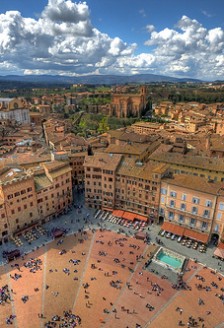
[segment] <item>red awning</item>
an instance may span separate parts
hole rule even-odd
[[[122,218],[132,221],[133,221],[135,217],[133,213],[128,212],[124,211],[126,212],[123,212]]]
[[[121,218],[123,215],[124,211],[120,210],[114,210],[113,212],[113,216]]]
[[[184,236],[203,243],[207,243],[208,241],[209,235],[207,234],[200,233],[189,229],[185,229],[184,232]]]
[[[169,232],[173,233],[174,234],[179,236],[183,236],[184,234],[184,230],[186,230],[182,227],[177,225],[170,222],[164,222],[161,228],[166,231]]]
[[[224,248],[220,248],[218,246],[214,252],[214,255],[222,259],[224,259]]]
[[[224,249],[224,243],[222,242],[220,242],[217,247],[217,248],[222,249]]]
[[[144,216],[138,214],[134,214],[135,219],[137,219],[141,221],[147,222],[148,220],[148,218]]]

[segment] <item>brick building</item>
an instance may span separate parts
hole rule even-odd
[[[24,170],[16,167],[12,168],[6,168],[1,171],[0,176],[1,185],[0,186],[0,196],[2,205],[0,211],[1,215],[0,238],[0,242],[3,237],[6,242],[9,236],[12,236],[15,232],[20,230],[22,227],[25,228],[29,226],[38,221],[38,216],[37,201],[35,189],[34,179],[32,175]]]
[[[35,225],[43,223],[64,211],[68,208],[72,201],[72,188],[71,169],[68,162],[55,162],[44,163],[26,170],[20,167],[6,168],[2,169],[0,173],[0,231],[0,243],[8,241],[9,238],[16,234],[22,234],[24,230],[29,228]]]
[[[145,86],[141,86],[139,92],[128,92],[130,91],[126,89],[124,93],[112,93],[111,107],[110,112],[111,115],[114,116],[121,118],[124,118],[132,116],[135,117],[140,117],[140,116],[142,112],[145,108],[148,100],[148,94],[147,87]]]
[[[119,154],[96,153],[92,156],[87,156],[84,163],[85,173],[85,201],[87,206],[94,208],[111,209],[109,210],[120,209],[140,214],[157,221],[159,204],[160,186],[161,178],[166,174],[168,169],[166,165],[155,166],[148,163],[144,164],[133,158],[129,158]]]
[[[86,156],[84,164],[85,176],[85,199],[86,205],[92,208],[98,208],[107,207],[113,209],[115,205],[115,186],[116,170],[121,160],[122,155],[118,154],[111,154],[97,153],[92,156]]]

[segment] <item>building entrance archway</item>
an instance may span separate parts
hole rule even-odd
[[[217,246],[219,238],[219,234],[217,233],[212,233],[211,238],[211,242],[215,245]]]
[[[162,225],[164,222],[164,217],[163,216],[159,216],[159,225]]]

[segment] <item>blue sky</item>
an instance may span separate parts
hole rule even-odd
[[[224,0],[91,0],[84,2],[77,2],[70,0],[1,0],[0,5],[0,74],[50,74],[73,75],[98,74],[129,74],[148,73],[182,77],[198,78],[207,80],[224,79]]]

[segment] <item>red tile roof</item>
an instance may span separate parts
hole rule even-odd
[[[224,243],[222,242],[219,243],[217,248],[222,249],[224,249]]]

